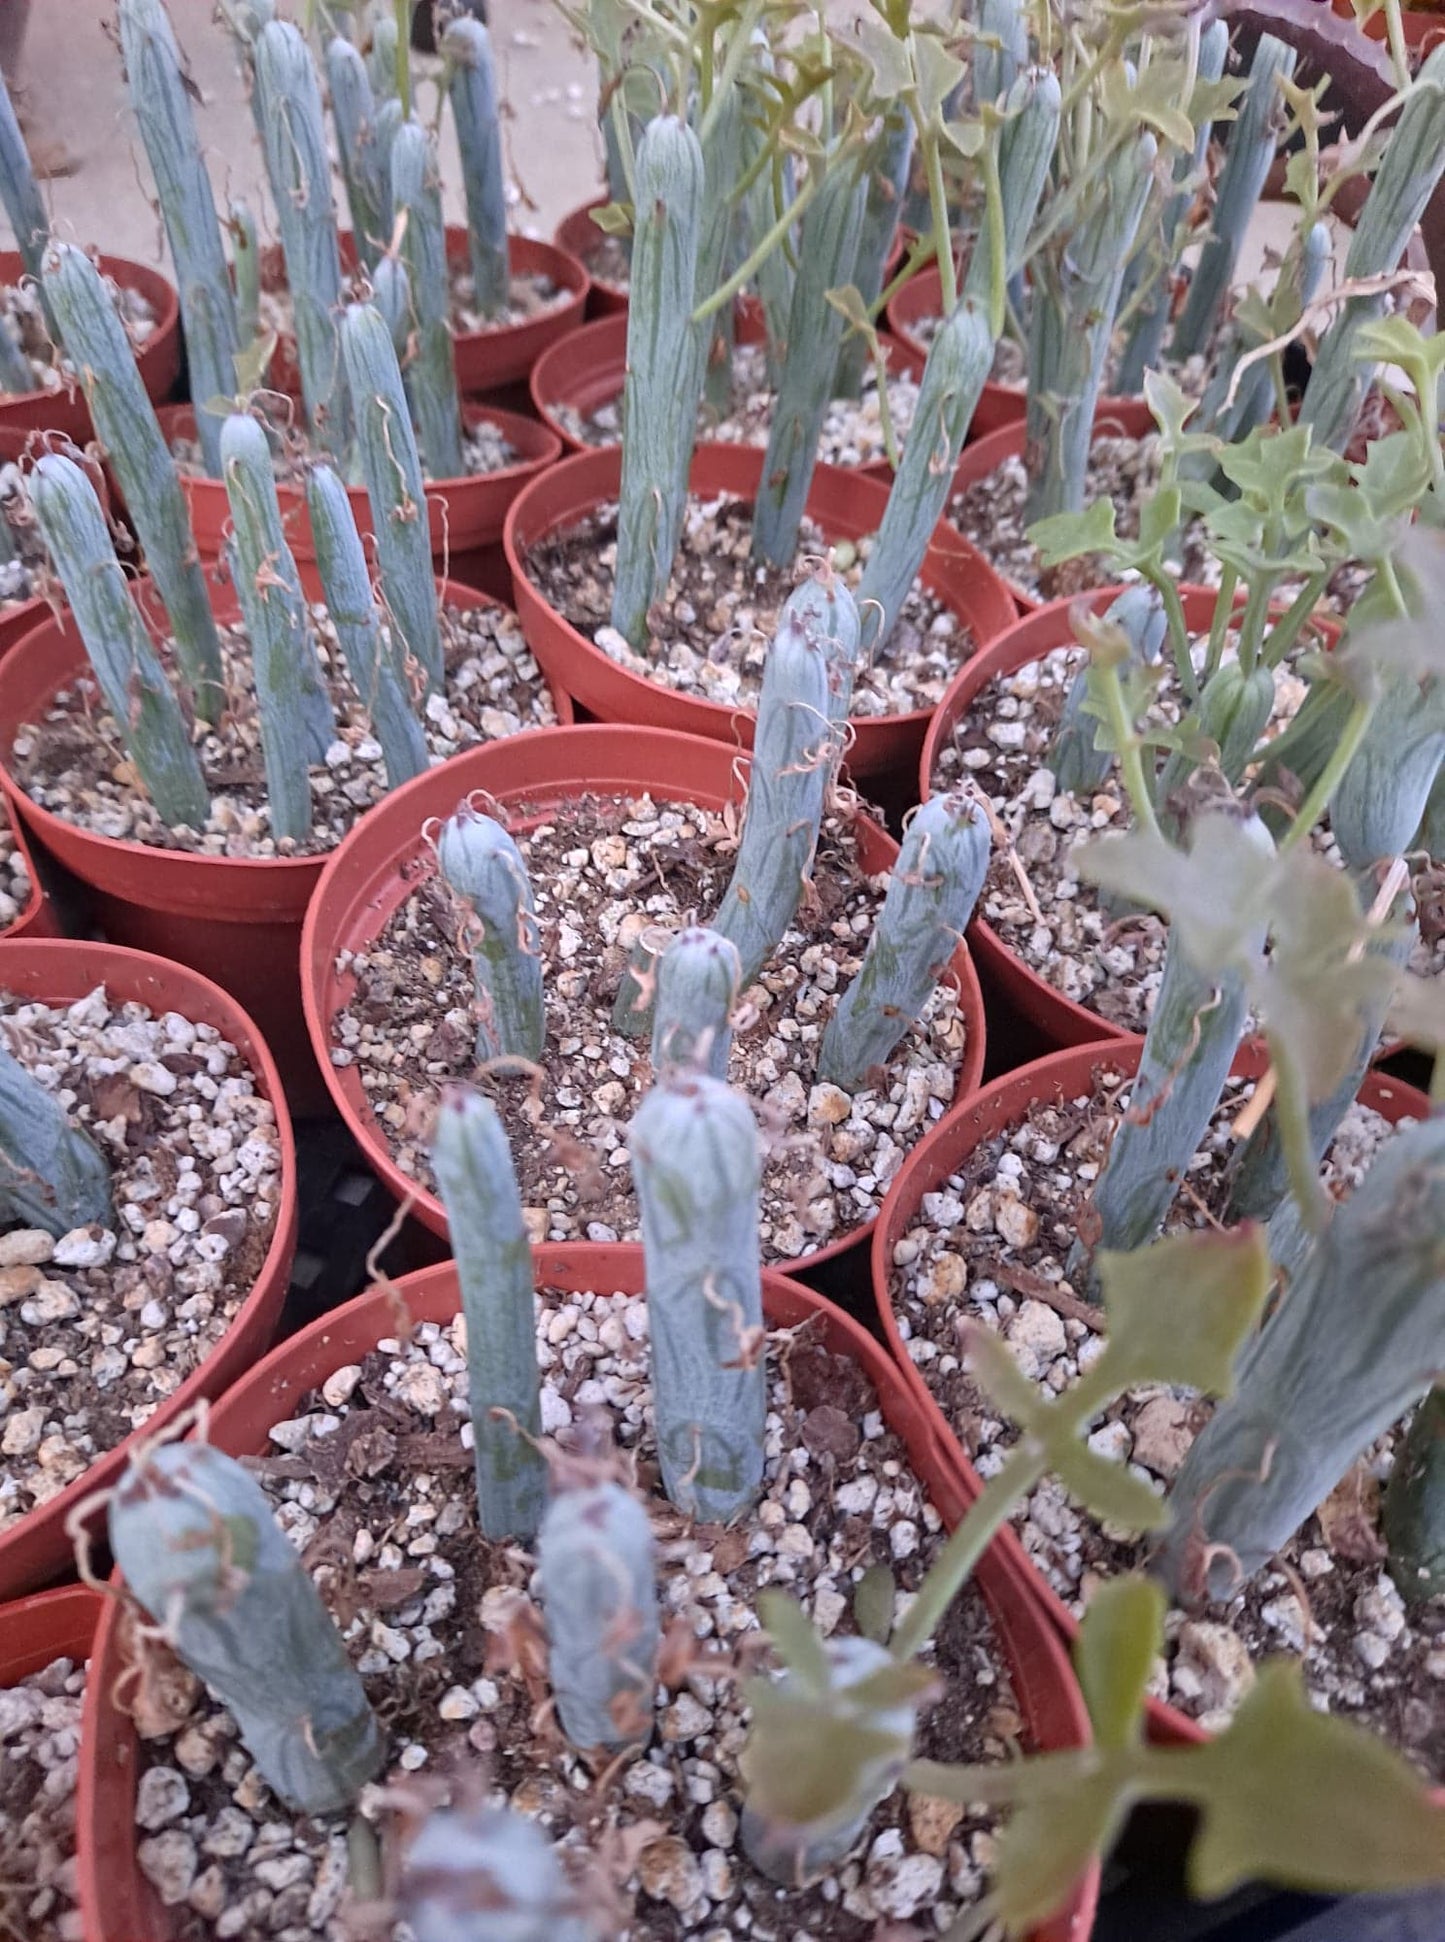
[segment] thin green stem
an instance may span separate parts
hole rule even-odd
[[[1374,710],[1371,702],[1357,699],[1339,741],[1278,845],[1278,852],[1281,856],[1305,838],[1328,806],[1334,791],[1360,746]]]
[[[1105,703],[1107,722],[1113,736],[1117,758],[1137,824],[1147,833],[1158,836],[1159,828],[1152,798],[1143,766],[1140,741],[1128,713],[1117,667],[1096,667],[1097,684]]]
[[[396,70],[398,93],[404,112],[409,115],[412,109],[410,62],[410,48],[412,25],[412,11],[411,0],[394,0],[394,16],[397,29]]]
[[[821,169],[816,167],[789,207],[773,225],[730,278],[694,309],[692,320],[696,325],[704,322],[733,300],[751,279],[773,249],[779,245],[816,195],[821,182]]]
[[[876,320],[916,272],[935,253],[936,239],[931,229],[915,241],[898,271],[869,309],[870,320]]]
[[[1214,676],[1222,662],[1223,652],[1233,611],[1235,590],[1238,583],[1238,570],[1234,565],[1224,563],[1211,626],[1209,644],[1203,680],[1204,686]]]
[[[1273,625],[1263,645],[1263,659],[1270,668],[1277,668],[1292,649],[1313,613],[1328,582],[1328,572],[1320,572],[1310,576],[1285,612]]]
[[[1237,630],[1237,651],[1240,667],[1246,676],[1252,674],[1258,661],[1268,617],[1268,586],[1262,578],[1254,578],[1249,585],[1245,606]]]
[[[1004,329],[1007,307],[1006,231],[997,150],[992,140],[985,139],[983,151],[987,227],[990,252],[990,279],[988,320],[991,334],[997,343]]]
[[[1140,571],[1159,594],[1165,610],[1167,627],[1177,676],[1184,694],[1190,702],[1197,700],[1199,688],[1190,652],[1188,628],[1177,584],[1170,574],[1159,564],[1141,564]]]
[[[1384,0],[1384,11],[1388,45],[1398,87],[1403,90],[1410,86],[1411,76],[1408,47],[1405,41],[1399,0]]]
[[[950,317],[957,302],[957,286],[953,258],[953,250],[940,147],[935,132],[926,128],[920,131],[926,166],[932,222],[937,242],[937,258],[940,274],[943,317]]]
[[[1274,1107],[1288,1173],[1301,1216],[1311,1233],[1319,1234],[1328,1222],[1330,1199],[1316,1171],[1309,1121],[1309,1103],[1293,1063],[1281,1055],[1271,1040],[1271,1051],[1276,1083]]]
[[[720,113],[722,105],[736,81],[738,72],[751,44],[752,37],[766,0],[748,0],[734,30],[722,68],[715,81],[712,94],[698,130],[699,140],[705,145]]]
[[[618,86],[611,94],[608,110],[629,196],[633,203],[635,220],[636,186],[635,161],[630,124],[622,88]]]
[[[914,1657],[924,1648],[997,1532],[1047,1473],[1045,1454],[1026,1439],[1015,1446],[996,1475],[988,1480],[930,1569],[892,1641],[893,1654],[901,1661]]]

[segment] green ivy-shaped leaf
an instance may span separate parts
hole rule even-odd
[[[1147,1684],[1157,1658],[1167,1604],[1163,1589],[1151,1580],[1128,1573],[1101,1585],[1092,1597],[1074,1649],[1074,1664],[1098,1745],[1109,1749],[1137,1745],[1142,1732]]]
[[[1147,1248],[1124,1253],[1102,1250],[1096,1258],[1108,1323],[1107,1356],[1110,1380],[1121,1390],[1149,1382],[1186,1386],[1221,1399],[1232,1392],[1234,1358],[1260,1318],[1272,1278],[1266,1237],[1258,1226],[1246,1224],[1222,1233],[1185,1233],[1166,1236]]]

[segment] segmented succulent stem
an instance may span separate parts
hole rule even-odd
[[[1236,320],[1203,394],[1193,426],[1228,443],[1239,443],[1268,419],[1276,403],[1273,376],[1268,360],[1261,360],[1244,374],[1231,403],[1228,398],[1240,359],[1265,340]],[[1333,263],[1333,240],[1328,225],[1319,222],[1291,246],[1280,269],[1273,308],[1283,328],[1294,323],[1319,292],[1326,269]],[[1211,478],[1218,469],[1214,454],[1190,451],[1180,457],[1180,479]],[[1287,312],[1281,307],[1282,292],[1292,285],[1293,298]]]
[[[313,438],[327,452],[344,453],[350,438],[350,416],[338,340],[342,301],[341,265],[332,203],[330,170],[317,75],[303,36],[287,22],[271,20],[254,41],[255,89],[263,153],[276,211],[292,302],[296,348],[305,411]]]
[[[1416,1605],[1445,1594],[1445,1389],[1435,1386],[1420,1405],[1397,1451],[1383,1506],[1384,1531],[1389,1548],[1389,1571],[1406,1604]]]
[[[128,1589],[164,1633],[179,1657],[234,1716],[239,1734],[266,1784],[295,1812],[321,1817],[344,1809],[379,1769],[385,1753],[385,1741],[344,1645],[296,1549],[279,1529],[261,1488],[235,1460],[205,1443],[186,1442],[154,1448],[132,1459],[109,1504],[109,1542]]]
[[[624,410],[627,433],[623,445],[612,625],[637,649],[648,639],[647,614],[670,579],[686,502],[686,480],[695,431],[695,403],[689,419],[678,377],[691,369],[695,328],[692,322],[705,173],[701,148],[695,133],[679,117],[662,116],[650,123],[636,151],[637,194],[630,283]]]
[[[581,1893],[569,1882],[554,1847],[534,1821],[508,1807],[470,1810],[448,1809],[431,1813],[408,1851],[399,1892],[399,1911],[416,1942],[480,1942],[479,1923],[484,1924],[488,1942],[597,1942],[598,1934]]]
[[[1082,796],[1098,792],[1112,772],[1115,758],[1112,748],[1098,746],[1099,719],[1087,707],[1091,697],[1090,669],[1085,665],[1072,681],[1046,760],[1060,789]],[[1153,588],[1135,585],[1117,597],[1104,614],[1105,624],[1122,629],[1129,643],[1128,665],[1139,670],[1157,664],[1167,629],[1167,619],[1161,597]]]
[[[317,464],[307,476],[307,504],[325,602],[353,684],[367,710],[384,759],[389,787],[396,788],[429,766],[424,730],[411,701],[405,669],[393,652],[374,599],[365,556],[345,488],[331,466]]]
[[[109,1166],[97,1146],[79,1126],[74,1125],[54,1092],[39,1082],[9,1050],[0,1045],[0,1209],[6,1222],[45,1230],[57,1237],[94,1222],[109,1229],[115,1226]]]
[[[731,267],[732,246],[739,226],[735,192],[744,164],[744,122],[742,98],[737,88],[728,89],[701,139],[704,159],[705,188],[695,280],[695,296],[700,301],[722,284]],[[705,398],[720,413],[725,413],[731,400],[735,310],[727,304],[716,315],[693,330],[693,364],[687,380],[695,411]]]
[[[1445,683],[1433,677],[1422,683],[1411,675],[1387,677],[1361,743],[1334,792],[1329,809],[1331,831],[1348,866],[1364,871],[1376,862],[1403,854],[1422,822],[1445,757]]]
[[[813,611],[813,599],[802,588],[785,603],[764,665],[743,829],[732,877],[712,927],[737,947],[743,989],[750,984],[776,948],[797,910],[816,847],[834,756],[829,690],[830,658]]]
[[[537,1544],[538,1579],[548,1646],[548,1672],[559,1721],[568,1739],[580,1750],[633,1744],[651,1734],[660,1632],[655,1546],[644,1506],[617,1481],[602,1481],[563,1489],[551,1502],[542,1521]]]
[[[61,453],[41,456],[30,479],[31,501],[51,558],[63,585],[100,689],[145,791],[166,824],[203,828],[211,804],[186,721],[130,592],[93,487],[81,469]]]
[[[975,107],[995,104],[1012,89],[1029,56],[1029,32],[1027,18],[1018,0],[979,0],[979,4],[970,9],[976,36],[972,50],[970,84]]]
[[[1012,81],[1001,105],[1006,118],[998,136],[998,170],[1004,225],[1004,281],[1011,279],[1022,267],[1027,242],[1048,177],[1058,137],[1062,100],[1058,79],[1049,68],[1029,68]],[[975,240],[962,290],[987,312],[993,289],[994,239],[985,221]]]
[[[326,68],[339,155],[359,264],[370,274],[387,246],[392,230],[389,141],[383,142],[376,100],[364,58],[352,42],[337,34],[326,45]]]
[[[852,280],[866,308],[871,307],[882,293],[886,268],[896,238],[913,159],[915,136],[913,119],[905,104],[894,104],[885,115],[870,158],[865,209],[855,257]],[[867,343],[861,335],[853,334],[843,344],[833,385],[834,397],[856,397],[860,394],[868,360]]]
[[[424,672],[429,691],[439,693],[445,677],[421,465],[390,327],[379,308],[354,304],[347,309],[342,328],[342,345],[356,416],[356,453],[367,491],[374,529],[376,556],[388,609],[401,646]]]
[[[692,926],[680,932],[659,959],[652,1041],[652,1060],[656,1071],[670,1065],[693,1066],[725,1080],[732,1040],[731,1016],[742,993],[741,964],[735,945],[711,927]]]
[[[436,851],[440,872],[462,919],[466,944],[472,955],[478,1018],[476,1053],[479,1064],[506,1057],[540,1061],[546,1038],[540,936],[532,890],[521,853],[502,825],[464,801],[438,832]]]
[[[760,1165],[757,1129],[745,1099],[705,1073],[672,1070],[649,1092],[632,1125],[629,1141],[644,1243],[657,1441],[664,1488],[673,1504],[702,1523],[729,1523],[751,1504],[761,1483],[766,1397],[758,1231]]]
[[[867,178],[848,159],[835,162],[803,217],[783,361],[753,521],[752,557],[757,561],[788,568],[797,554],[799,530],[817,459],[818,446],[829,403],[844,326],[842,314],[828,301],[828,292],[851,282],[868,189]]]
[[[442,37],[441,50],[452,64],[451,103],[457,132],[467,212],[470,252],[476,304],[486,317],[499,316],[506,307],[510,286],[505,177],[498,96],[490,35],[482,22],[464,15],[451,22]]]
[[[1277,149],[1284,108],[1280,82],[1293,78],[1296,50],[1266,33],[1258,41],[1236,117],[1228,133],[1224,165],[1217,182],[1210,228],[1191,278],[1186,300],[1171,340],[1171,355],[1180,362],[1205,350],[1228,296],[1245,230],[1253,218]]]
[[[872,1069],[884,1067],[900,1041],[919,1018],[960,943],[982,887],[990,856],[989,826],[981,810],[963,795],[935,796],[921,806],[908,825],[860,971],[845,992],[823,1035],[817,1074],[849,1092],[859,1089]]]
[[[228,224],[231,237],[231,269],[234,286],[238,345],[242,350],[254,343],[260,334],[261,266],[259,236],[254,214],[242,198],[233,198],[228,205]],[[219,431],[217,427],[217,457],[219,465]]]
[[[5,79],[0,76],[0,193],[27,275],[40,282],[43,258],[50,235],[49,220]]]
[[[323,760],[336,735],[335,716],[319,663],[297,567],[282,526],[272,458],[264,429],[249,415],[233,414],[224,423],[221,440],[222,465],[232,522],[231,554],[236,588],[250,642],[272,829],[278,841],[305,839],[313,828],[309,763]]]
[[[37,388],[33,369],[7,319],[0,317],[0,391],[16,394],[22,394]]]
[[[398,99],[398,50],[399,38],[396,19],[384,10],[373,21],[371,46],[367,59],[367,69],[375,98],[379,103]],[[410,111],[410,103],[402,104],[404,114]]]
[[[54,241],[45,255],[44,284],[68,352],[78,372],[97,432],[140,537],[147,564],[170,618],[179,668],[190,687],[198,716],[207,721],[217,720],[224,703],[219,642],[185,500],[173,460],[136,367],[134,354],[109,292],[92,261],[76,246]]]
[[[372,273],[372,303],[387,322],[398,361],[409,355],[413,313],[409,276],[405,266],[397,256],[385,255],[379,259]]]
[[[412,305],[414,345],[405,375],[423,452],[433,479],[455,479],[463,476],[462,431],[450,321],[450,288],[440,196],[440,176],[434,142],[420,123],[412,119],[399,128],[391,148],[392,200],[397,217],[406,216],[400,251],[407,270]]]
[[[213,479],[220,476],[219,423],[205,407],[214,399],[232,396],[236,388],[236,356],[240,344],[235,303],[213,194],[195,126],[188,86],[169,19],[161,0],[120,0],[119,27],[130,98],[150,164],[175,269],[193,398],[197,399],[196,426],[206,470]]]
[[[994,340],[982,310],[970,299],[963,299],[943,322],[931,345],[920,386],[914,419],[857,595],[865,646],[887,640],[923,562],[952,483],[963,441],[993,361]]]

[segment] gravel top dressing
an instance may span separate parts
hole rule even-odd
[[[527,572],[552,606],[610,657],[633,673],[668,688],[727,705],[756,706],[764,662],[779,612],[797,582],[798,565],[783,569],[757,565],[751,560],[752,510],[746,502],[723,495],[712,500],[689,499],[672,580],[648,616],[652,636],[647,653],[635,652],[610,623],[616,551],[617,505],[604,505],[582,522],[536,544],[527,558]],[[868,666],[858,667],[851,715],[877,717],[933,707],[976,645],[966,624],[916,579],[897,623]],[[811,520],[803,520],[798,562],[827,555],[850,588],[856,588],[874,539],[829,543]]]
[[[0,1530],[52,1498],[150,1417],[215,1347],[251,1289],[269,1248],[281,1188],[281,1160],[274,1111],[241,1054],[213,1027],[131,1003],[115,1004],[99,986],[80,1002],[57,1007],[0,996],[5,1043],[98,1145],[112,1171],[114,1225],[81,1227],[57,1239],[40,1229],[14,1228],[0,1234]]]
[[[0,607],[22,603],[43,594],[50,580],[48,555],[33,512],[20,468],[11,461],[0,464],[0,556]]]
[[[1027,1377],[1060,1394],[1096,1356],[1101,1342],[1089,1311],[1065,1278],[1064,1265],[1127,1093],[1126,1081],[1105,1071],[1093,1096],[1035,1106],[1019,1125],[981,1144],[954,1176],[923,1200],[920,1217],[895,1248],[891,1293],[909,1355],[982,1475],[996,1473],[1014,1436],[973,1383],[959,1355],[958,1324],[975,1320],[1003,1335]],[[1196,1616],[1169,1613],[1165,1657],[1153,1680],[1154,1693],[1213,1730],[1222,1725],[1251,1684],[1257,1661],[1272,1654],[1303,1655],[1306,1681],[1318,1706],[1377,1729],[1438,1780],[1445,1769],[1445,1598],[1429,1601],[1409,1616],[1385,1568],[1378,1518],[1380,1490],[1392,1464],[1396,1429],[1369,1452],[1280,1554],[1278,1566],[1257,1574],[1234,1598],[1205,1606]],[[1102,1526],[1047,1478],[1013,1519],[1025,1548],[1059,1596],[1078,1614],[1099,1582],[1146,1562],[1147,1543]],[[1162,1489],[1174,1477],[1210,1409],[1194,1392],[1157,1385],[1129,1392],[1110,1407],[1088,1436],[1089,1447]],[[1254,1087],[1232,1081],[1203,1149],[1196,1154],[1168,1225],[1173,1229],[1212,1225],[1224,1210],[1232,1122]],[[1380,1115],[1356,1105],[1345,1120],[1326,1160],[1325,1181],[1339,1195],[1354,1188],[1390,1129]]]
[[[310,608],[322,667],[336,712],[338,733],[323,763],[310,765],[314,826],[308,842],[277,841],[272,837],[249,643],[240,623],[219,629],[230,706],[217,730],[201,734],[197,749],[213,802],[205,830],[166,826],[138,785],[113,723],[88,672],[57,694],[43,723],[23,728],[13,746],[14,773],[29,795],[42,806],[95,834],[172,850],[251,858],[320,854],[335,846],[359,816],[388,792],[381,749],[371,732],[369,716],[343,669],[325,608],[318,604]],[[513,614],[497,607],[443,609],[442,634],[447,673],[445,694],[428,698],[422,718],[431,760],[438,764],[460,750],[556,720],[549,691]]]
[[[931,787],[939,793],[970,779],[988,798],[1012,842],[995,844],[978,911],[1022,962],[1065,996],[1128,1032],[1145,1031],[1162,974],[1168,924],[1153,912],[1135,912],[1121,919],[1104,908],[1096,887],[1080,880],[1071,861],[1083,840],[1130,827],[1131,813],[1116,768],[1105,787],[1086,799],[1058,788],[1047,758],[1069,690],[1088,662],[1087,650],[1077,645],[1054,650],[989,684],[963,715],[936,761]],[[1166,661],[1149,710],[1149,720],[1169,725],[1178,720],[1178,689],[1172,666]],[[1293,717],[1306,691],[1302,679],[1283,669],[1277,673],[1274,728]],[[1207,635],[1190,643],[1197,666],[1203,667]]]
[[[475,287],[469,264],[449,261],[451,296],[450,326],[454,335],[490,332],[525,323],[568,302],[573,293],[542,272],[527,271],[512,275],[507,306],[499,316],[487,319],[475,308]],[[284,285],[262,291],[260,320],[264,329],[294,343],[294,308],[289,290]],[[353,279],[343,278],[343,302],[370,301],[370,291]]]
[[[391,1769],[360,1797],[360,1814],[385,1826],[400,1794],[486,1791],[539,1821],[620,1942],[672,1942],[681,1937],[870,1942],[891,1919],[946,1923],[980,1894],[995,1838],[986,1818],[896,1792],[877,1811],[851,1856],[808,1889],[787,1892],[754,1872],[739,1844],[738,1757],[747,1720],[736,1675],[767,1663],[753,1610],[759,1590],[786,1586],[827,1634],[852,1632],[853,1589],[868,1566],[885,1564],[906,1597],[940,1547],[941,1526],[858,1365],[827,1351],[808,1326],[770,1338],[765,1478],[759,1504],[737,1527],[693,1525],[664,1501],[657,1484],[645,1302],[604,1291],[541,1296],[542,1425],[566,1447],[588,1417],[611,1437],[618,1472],[647,1502],[657,1546],[666,1660],[655,1733],[646,1748],[593,1769],[562,1740],[549,1713],[528,1552],[488,1542],[477,1529],[462,1319],[420,1326],[409,1341],[385,1340],[360,1364],[339,1368],[290,1420],[271,1430],[272,1454],[251,1465],[315,1578],[389,1733]],[[345,1939],[346,1824],[293,1819],[275,1802],[236,1738],[234,1722],[186,1679],[163,1681],[172,1704],[148,1707],[137,1808],[138,1862],[176,1916],[182,1942],[212,1938]],[[1020,1717],[978,1596],[965,1592],[952,1609],[934,1651],[947,1690],[920,1719],[919,1755],[948,1761],[1005,1759],[1023,1734]],[[403,1928],[385,1921],[367,1933],[401,1942]]]
[[[0,803],[0,935],[21,916],[32,894],[32,881],[24,858],[17,843],[7,803]]]
[[[59,392],[75,374],[66,360],[58,356],[48,330],[38,291],[28,283],[0,286],[0,314],[32,368],[35,390]],[[156,314],[148,299],[137,290],[106,281],[134,351],[140,353],[156,329]]]
[[[752,344],[735,347],[732,360],[732,393],[727,414],[721,417],[705,402],[699,411],[698,436],[705,441],[767,446],[776,394],[768,387],[764,347]],[[853,467],[884,461],[887,453],[876,373],[870,364],[858,399],[834,399],[824,423],[817,454],[824,462]],[[552,406],[552,413],[574,438],[594,447],[618,443],[622,434],[622,393],[614,399],[586,413],[571,405]],[[887,400],[894,434],[900,451],[916,410],[920,385],[911,375],[889,378]]]
[[[499,427],[487,419],[463,428],[462,451],[465,464],[464,477],[485,476],[520,463],[518,454]],[[293,430],[272,444],[277,484],[305,489],[308,453],[304,441]],[[192,479],[208,479],[199,439],[182,437],[171,440],[171,450],[181,474]],[[432,477],[423,457],[422,468],[424,479]]]
[[[29,1942],[81,1942],[82,1926],[78,1907],[75,1849],[75,1796],[86,1667],[63,1657],[0,1692],[0,1933]]]
[[[627,1127],[652,1081],[648,1039],[629,1038],[611,1027],[613,1004],[634,942],[649,924],[669,930],[716,911],[733,870],[734,819],[685,804],[656,805],[642,795],[634,799],[584,797],[567,805],[567,817],[516,835],[535,892],[546,975],[547,1043],[542,1071],[483,1075],[508,1131],[533,1241],[635,1239],[639,1221],[626,1145]],[[813,893],[744,1001],[728,1077],[757,1102],[766,1142],[761,1229],[764,1260],[814,1253],[872,1218],[904,1155],[952,1103],[966,1032],[951,984],[937,986],[921,1026],[907,1034],[878,1085],[852,1094],[814,1080],[823,1027],[861,963],[883,888],[862,874],[848,827],[829,817],[815,863]],[[354,1067],[396,1163],[410,1177],[433,1188],[428,1146],[443,1085],[475,1076],[475,996],[470,958],[458,946],[458,921],[440,879],[428,870],[366,953],[339,957],[336,969],[355,975],[358,989],[332,1024],[333,1064]]]

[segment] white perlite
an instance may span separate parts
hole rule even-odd
[[[3,1001],[3,1021],[32,1075],[56,1094],[99,1146],[111,1167],[117,1227],[83,1227],[56,1240],[39,1230],[10,1231],[0,1243],[0,1530],[56,1495],[154,1412],[220,1340],[246,1295],[269,1240],[280,1194],[280,1153],[274,1110],[239,1051],[213,1027],[131,1003],[115,1005],[101,986],[69,1007]]]
[[[86,1667],[60,1657],[41,1670],[0,1693],[0,1932],[34,1942],[79,1942],[82,1935],[75,1852],[75,1801]]]

